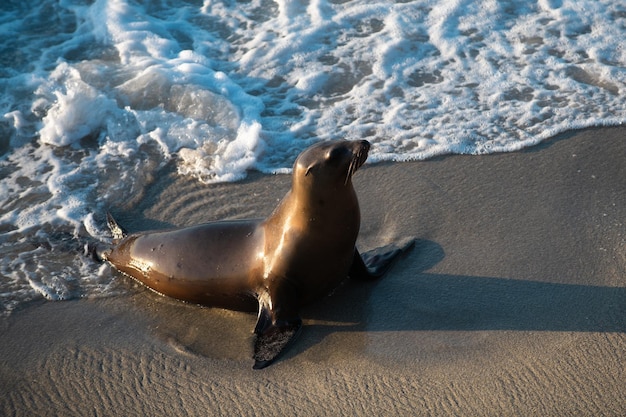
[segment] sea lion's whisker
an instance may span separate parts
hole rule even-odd
[[[352,176],[356,170],[355,168],[358,162],[358,153],[354,156],[353,156],[349,164],[347,171],[346,177],[343,185],[347,185]]]

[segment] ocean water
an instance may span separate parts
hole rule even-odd
[[[110,274],[80,253],[83,239],[107,240],[107,233],[93,215],[115,205],[120,196],[139,195],[166,164],[174,164],[179,175],[205,183],[240,180],[250,169],[268,173],[287,173],[298,152],[319,140],[367,138],[372,144],[369,162],[419,160],[447,153],[479,154],[511,151],[533,145],[567,129],[623,124],[626,118],[626,2],[607,0],[406,0],[396,1],[334,0],[153,1],[137,0],[3,0],[0,9],[0,314],[6,314],[24,302],[43,297],[50,299],[107,296],[116,292]]]

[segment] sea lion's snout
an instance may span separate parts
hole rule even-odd
[[[358,165],[357,168],[360,168],[365,162],[368,156],[369,151],[371,147],[371,144],[366,140],[361,140],[357,142],[359,145],[357,151],[356,153],[355,151],[355,157],[358,161]]]
[[[344,181],[344,184],[348,184],[349,181],[354,174],[365,162],[368,156],[368,153],[371,146],[367,140],[360,140],[354,142],[353,155],[348,167],[347,174]]]

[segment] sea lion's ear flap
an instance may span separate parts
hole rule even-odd
[[[313,168],[313,166],[309,166],[306,171],[305,174],[305,176],[308,176],[312,170]]]

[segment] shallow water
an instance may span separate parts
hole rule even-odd
[[[520,2],[483,0],[381,2],[325,0],[297,1],[256,0],[235,2],[165,0],[160,2],[113,0],[45,0],[41,1],[4,1],[0,7],[0,115],[0,242],[2,249],[0,300],[4,312],[37,297],[60,299],[111,294],[115,285],[107,273],[80,255],[83,236],[95,241],[107,239],[100,214],[112,207],[132,207],[141,202],[146,189],[168,166],[191,181],[216,182],[241,180],[249,170],[286,173],[300,150],[318,140],[366,138],[373,143],[369,161],[424,159],[446,153],[476,154],[511,151],[535,144],[562,131],[583,127],[622,124],[626,119],[626,55],[623,40],[626,29],[626,7],[619,2],[588,0]]]

